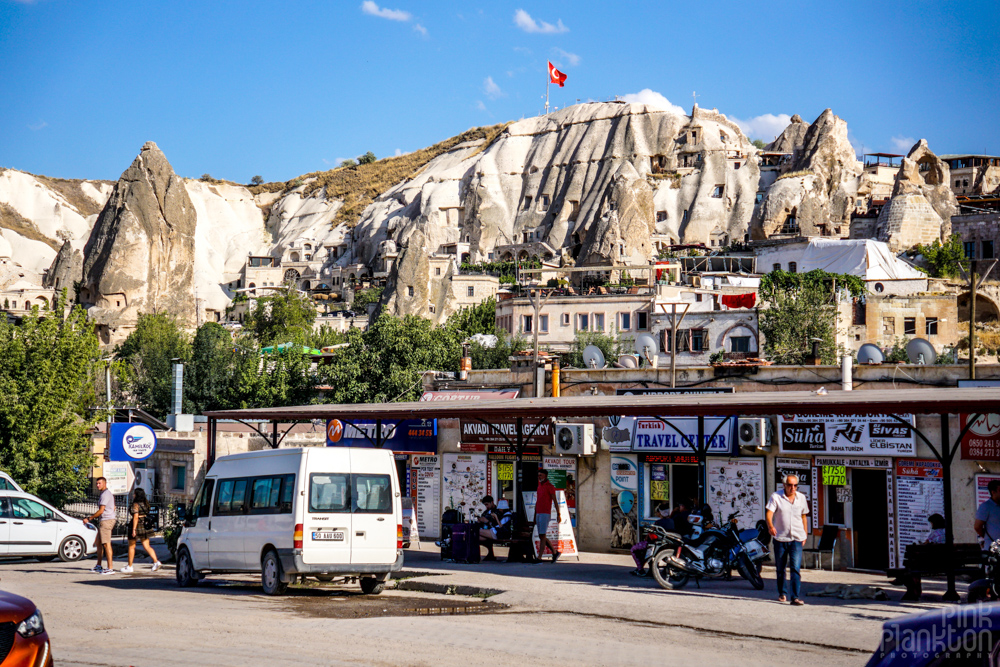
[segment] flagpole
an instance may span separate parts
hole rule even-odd
[[[551,74],[548,74],[547,78],[546,87],[546,95],[545,114],[547,115],[549,111],[549,87],[551,80]]]

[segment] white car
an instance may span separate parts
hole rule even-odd
[[[58,557],[67,562],[76,561],[96,551],[97,529],[78,519],[68,516],[37,497],[21,491],[0,490],[0,557],[36,557],[42,560],[50,560]]]
[[[6,472],[0,471],[0,491],[9,490],[23,492],[23,490]]]

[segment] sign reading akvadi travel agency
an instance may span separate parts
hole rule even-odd
[[[914,456],[915,437],[912,427],[914,417],[910,414],[897,415],[907,423],[902,423],[889,415],[871,414],[853,415],[778,415],[778,428],[781,453],[794,453],[897,456]]]
[[[137,461],[147,459],[155,450],[157,442],[154,430],[145,424],[139,423],[112,423],[110,434],[109,457],[111,461]]]

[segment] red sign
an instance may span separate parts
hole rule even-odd
[[[980,414],[975,420],[963,436],[961,444],[961,458],[967,460],[977,460],[1000,461],[1000,414]],[[960,424],[964,427],[972,415],[960,414]]]
[[[459,443],[459,451],[466,453],[482,453],[486,451],[486,445],[482,444],[475,444]]]
[[[896,459],[896,475],[906,477],[917,477],[921,478],[942,479],[943,475],[943,469],[941,463],[935,460],[929,459]]]
[[[691,454],[639,454],[639,461],[646,463],[655,463],[662,464],[666,463],[675,464],[698,464],[698,456]]]
[[[339,442],[343,434],[343,423],[336,419],[333,419],[328,421],[327,434],[328,440],[332,442]]]
[[[428,401],[434,402],[449,401],[463,401],[513,399],[517,398],[519,393],[519,389],[509,389],[507,390],[486,390],[480,391],[464,390],[442,391],[427,391],[423,393],[420,399],[421,402]]]

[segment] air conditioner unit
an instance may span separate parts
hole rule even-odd
[[[147,498],[152,499],[155,488],[155,470],[146,468],[137,468],[135,471],[135,479],[134,488],[141,488],[145,491]]]
[[[772,440],[772,436],[770,420],[766,418],[739,418],[737,438],[740,447],[755,448],[765,448],[770,447]]]
[[[557,424],[555,428],[554,441],[554,451],[558,454],[573,454],[581,456],[592,456],[596,454],[596,446],[594,438],[594,424],[568,423],[566,424]]]

